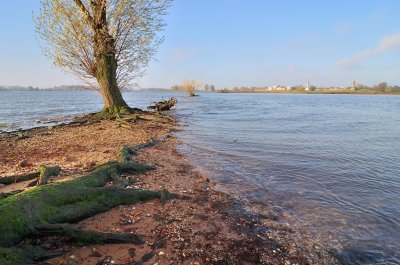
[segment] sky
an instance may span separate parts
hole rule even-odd
[[[293,85],[309,83],[318,86],[350,86],[353,79],[362,84],[371,85],[384,81],[395,86],[400,84],[400,0],[327,0],[321,1],[307,0],[175,0],[166,17],[167,26],[161,34],[165,36],[165,41],[159,48],[154,60],[147,67],[146,75],[137,81],[141,88],[167,88],[186,79],[212,84],[218,89],[246,86]],[[52,66],[52,62],[43,55],[36,40],[32,12],[37,14],[40,6],[39,0],[14,0],[2,2],[0,10],[0,85],[14,85],[46,87],[82,83],[76,78]]]

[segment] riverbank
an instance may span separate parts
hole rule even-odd
[[[77,178],[90,172],[98,165],[114,159],[121,146],[138,146],[147,142],[157,143],[141,150],[133,159],[138,162],[156,165],[156,170],[144,173],[138,176],[134,187],[158,190],[164,188],[179,195],[179,199],[168,201],[165,205],[157,200],[131,205],[120,206],[106,212],[88,218],[78,223],[78,227],[104,232],[138,233],[147,242],[140,246],[129,244],[82,245],[67,241],[60,237],[48,237],[35,240],[35,244],[49,250],[60,250],[63,254],[59,257],[45,261],[49,264],[243,264],[307,264],[307,260],[300,255],[297,248],[288,241],[279,241],[270,235],[278,229],[265,226],[260,218],[243,211],[239,203],[228,195],[214,189],[214,182],[193,168],[190,161],[176,150],[176,146],[180,141],[173,136],[174,131],[179,130],[178,124],[168,116],[144,113],[137,116],[136,122],[123,123],[119,120],[80,121],[67,125],[39,128],[20,132],[0,134],[0,175],[20,175],[36,170],[39,165],[59,165],[62,169],[60,175],[51,181],[63,181],[73,178]],[[25,187],[31,180],[1,187],[0,192],[7,192]],[[263,216],[264,220],[273,217]]]

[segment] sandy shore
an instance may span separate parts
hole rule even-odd
[[[65,255],[46,261],[47,264],[307,264],[306,259],[302,258],[289,242],[279,244],[270,234],[270,228],[265,226],[260,218],[243,211],[239,203],[225,194],[214,189],[214,182],[194,169],[186,158],[176,150],[176,146],[179,141],[172,133],[180,127],[169,118],[151,114],[142,114],[136,122],[130,124],[131,128],[121,127],[118,120],[105,120],[29,130],[24,132],[0,134],[0,176],[20,174],[35,171],[39,165],[59,165],[62,169],[61,174],[51,181],[61,181],[82,176],[99,164],[116,159],[116,154],[121,146],[136,146],[156,139],[160,140],[158,144],[141,150],[138,155],[133,157],[134,161],[156,165],[156,170],[139,175],[135,187],[154,189],[166,188],[170,191],[181,195],[180,199],[172,200],[163,205],[157,201],[121,206],[81,221],[78,225],[82,228],[106,232],[130,232],[140,234],[146,242],[144,245],[120,244],[92,245],[82,245],[59,238],[50,237],[40,239],[35,243],[47,249],[62,249]],[[0,192],[7,192],[25,187],[30,181],[0,187]]]

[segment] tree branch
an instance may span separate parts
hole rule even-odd
[[[86,18],[93,27],[95,26],[94,20],[93,17],[92,17],[87,9],[81,1],[82,0],[74,0],[75,4],[79,7],[84,14],[85,14]]]

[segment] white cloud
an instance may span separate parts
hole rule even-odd
[[[352,66],[356,65],[360,62],[362,61],[370,58],[376,56],[386,53],[394,49],[399,46],[400,46],[400,32],[397,32],[397,33],[383,37],[378,42],[375,46],[367,49],[353,56],[354,57],[346,58],[342,59],[336,62],[336,66]]]

